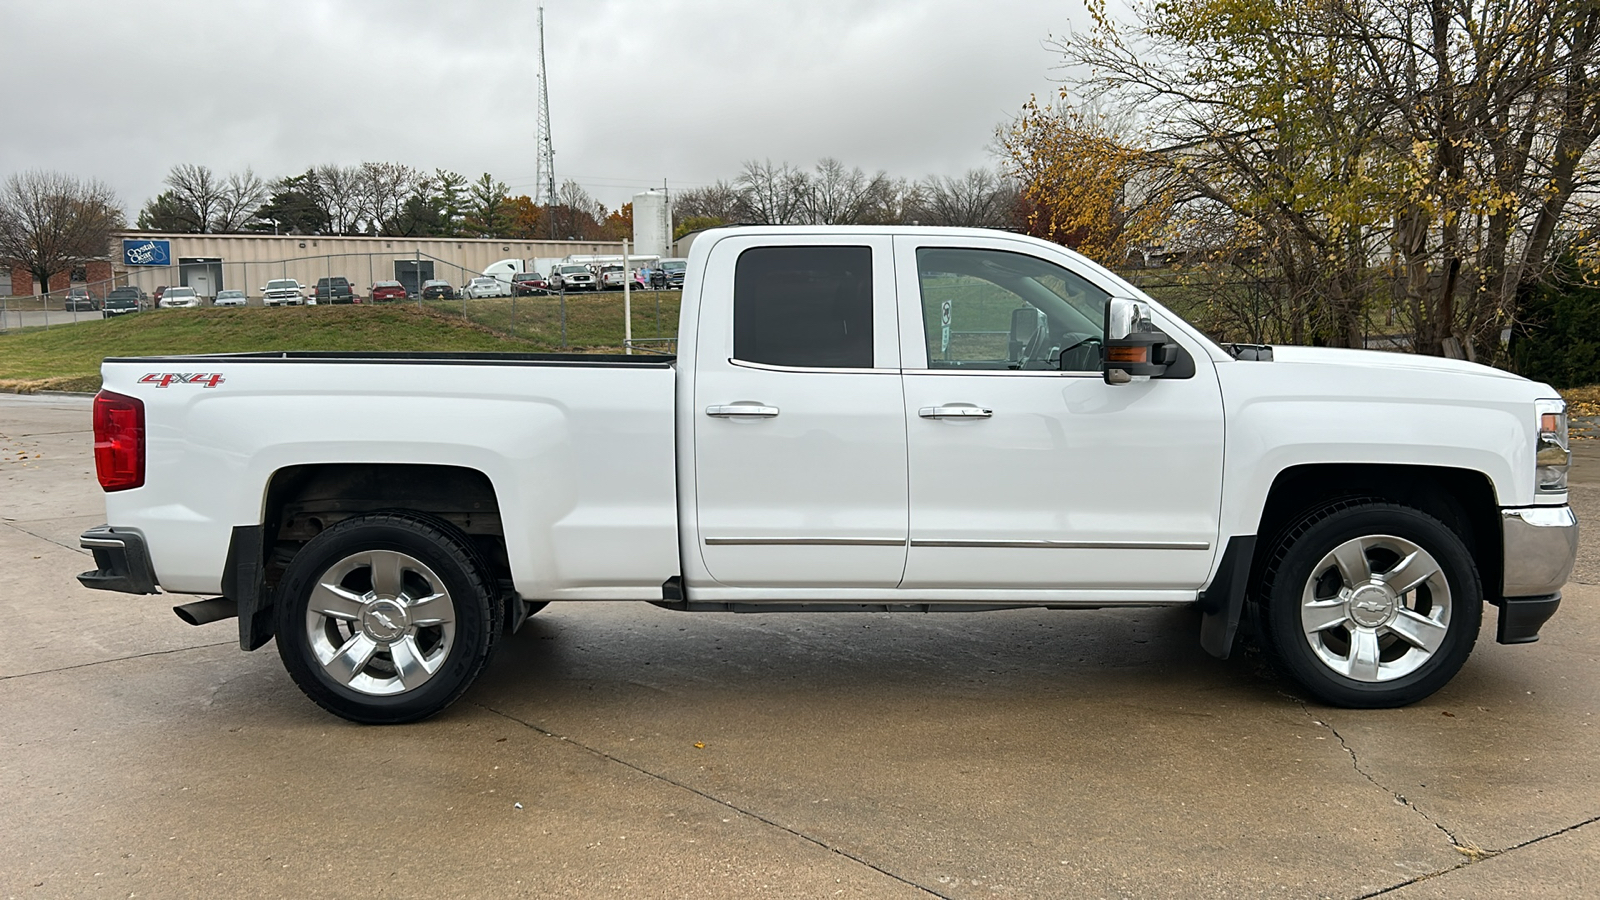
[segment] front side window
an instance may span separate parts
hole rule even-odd
[[[1005,371],[1096,371],[1100,370],[1104,307],[1108,294],[1058,265],[1024,254],[973,248],[919,248],[916,255],[929,367]]]
[[[796,367],[869,368],[873,366],[873,336],[872,253],[868,246],[797,246],[753,248],[743,252],[736,263],[734,293],[734,357],[744,361]]]

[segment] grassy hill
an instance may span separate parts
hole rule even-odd
[[[99,366],[103,357],[286,350],[350,350],[532,352],[552,349],[547,342],[506,337],[448,314],[409,305],[225,309],[159,310],[73,325],[0,334],[0,391],[68,390],[91,391],[99,388]]]

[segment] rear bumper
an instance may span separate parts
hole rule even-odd
[[[158,592],[149,554],[142,536],[136,532],[116,531],[106,524],[89,529],[79,537],[81,546],[92,551],[96,565],[96,570],[81,573],[76,577],[87,588],[137,594],[154,594]]]
[[[1578,544],[1578,521],[1569,506],[1553,507],[1528,507],[1502,510],[1503,570],[1502,596],[1511,598],[1553,595],[1565,584],[1574,566]]]

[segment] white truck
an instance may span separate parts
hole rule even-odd
[[[94,409],[95,455],[110,522],[83,535],[98,568],[79,577],[87,586],[134,593],[215,595],[175,608],[191,624],[237,616],[241,648],[252,651],[275,637],[285,667],[309,697],[336,715],[371,724],[412,721],[439,711],[469,688],[503,634],[550,601],[644,601],[681,611],[918,611],[1198,605],[1204,649],[1226,658],[1243,621],[1309,694],[1332,704],[1377,708],[1414,702],[1438,689],[1460,669],[1477,639],[1485,603],[1496,605],[1499,642],[1532,642],[1556,607],[1576,554],[1577,522],[1567,502],[1566,407],[1550,387],[1476,364],[1410,355],[1296,347],[1219,346],[1115,275],[1058,245],[994,231],[899,227],[748,227],[707,231],[689,258],[676,357],[442,353],[290,352],[106,360]]]

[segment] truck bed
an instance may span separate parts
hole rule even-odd
[[[293,467],[358,464],[448,466],[481,472],[494,487],[515,587],[527,599],[660,599],[662,581],[678,572],[674,427],[674,370],[672,357],[569,354],[285,351],[281,352],[106,359],[102,369],[105,389],[141,399],[145,406],[147,469],[143,487],[106,494],[111,525],[140,531],[148,543],[160,586],[169,592],[219,592],[232,528],[263,523],[263,503],[275,475]]]

